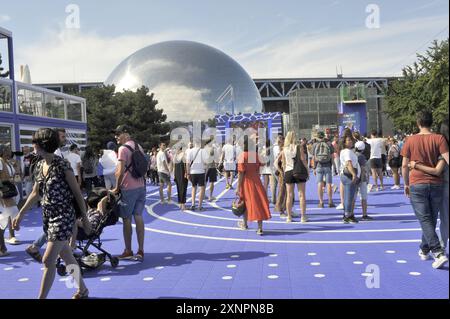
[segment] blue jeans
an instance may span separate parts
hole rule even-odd
[[[443,196],[440,212],[439,217],[440,215],[440,225],[441,245],[445,251],[447,244],[449,237],[449,174],[449,168],[447,165],[444,173]]]
[[[47,243],[47,235],[44,233],[42,233],[41,236],[34,241],[33,244],[35,247],[42,248],[43,245]]]
[[[422,229],[422,242],[420,246],[421,250],[425,253],[429,253],[430,251],[435,255],[443,252],[436,230],[438,214],[442,201],[442,194],[443,184],[417,184],[415,185],[411,185],[410,190],[410,198],[415,214],[419,221]]]
[[[346,176],[345,175],[341,175],[341,181],[344,186],[344,213],[345,217],[349,217],[353,216],[353,212],[352,211],[354,199],[355,198],[357,185],[352,183],[352,180]]]
[[[331,166],[329,167],[325,166],[325,167],[318,165],[316,169],[317,181],[318,184],[322,183],[331,184],[333,183],[332,170]]]

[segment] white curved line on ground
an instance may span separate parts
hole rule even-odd
[[[199,235],[182,233],[170,231],[155,229],[156,228],[145,227],[145,230],[153,232],[184,237],[196,238],[216,240],[234,241],[243,242],[249,242],[272,243],[288,243],[297,244],[301,243],[308,244],[369,244],[392,243],[415,243],[422,241],[419,239],[395,240],[365,240],[347,241],[339,240],[327,241],[305,240],[271,240],[253,239],[222,237]],[[153,209],[156,203],[146,207],[147,211],[150,215],[154,214]]]

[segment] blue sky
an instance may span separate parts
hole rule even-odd
[[[16,70],[20,64],[29,64],[33,82],[90,81],[103,81],[120,61],[140,48],[160,41],[182,39],[202,42],[216,47],[236,59],[253,78],[335,76],[337,66],[342,66],[345,76],[385,76],[399,74],[403,66],[415,60],[415,52],[425,50],[433,39],[443,39],[448,37],[449,0],[393,0],[389,1],[335,0],[304,1],[300,0],[280,0],[276,1],[256,0],[229,0],[225,1],[207,0],[183,1],[179,0],[151,1],[134,0],[122,1],[50,1],[0,0],[0,26],[13,31],[16,57]],[[80,29],[66,29],[66,5],[75,3],[80,9]],[[366,6],[374,3],[380,8],[380,28],[372,29],[366,27]]]

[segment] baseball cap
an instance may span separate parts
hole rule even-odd
[[[365,143],[363,141],[359,141],[355,144],[355,148],[360,151],[366,150],[365,149]]]
[[[317,133],[317,137],[320,139],[323,139],[325,136],[324,132],[321,131]]]
[[[116,129],[112,131],[113,133],[118,134],[125,133],[129,133],[130,131],[129,127],[126,125],[119,125]]]

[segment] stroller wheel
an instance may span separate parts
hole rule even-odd
[[[59,264],[55,267],[57,267],[57,272],[59,276],[65,276],[67,275],[66,266],[62,264]]]
[[[119,259],[116,257],[112,257],[111,259],[110,257],[110,262],[112,267],[115,268],[119,265]]]

